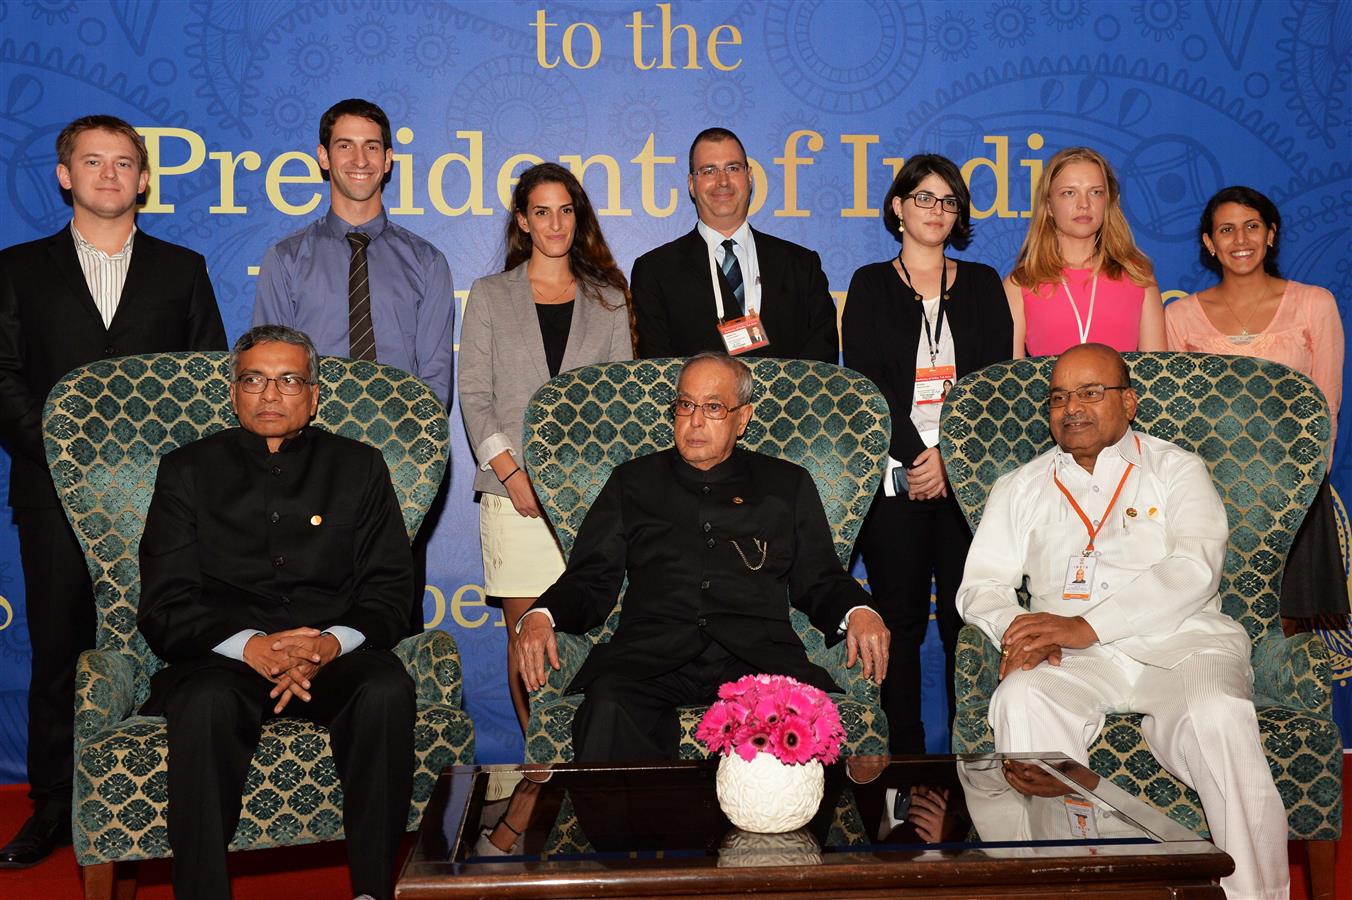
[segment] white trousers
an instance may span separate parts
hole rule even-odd
[[[1220,883],[1231,900],[1285,900],[1289,895],[1286,815],[1263,752],[1252,697],[1252,672],[1249,662],[1221,652],[1200,652],[1170,669],[1144,665],[1110,649],[1097,647],[1084,651],[1067,651],[1059,668],[1044,662],[1030,671],[1017,670],[1007,676],[991,698],[989,716],[998,752],[1060,752],[1088,766],[1088,748],[1102,729],[1107,713],[1140,712],[1145,741],[1162,766],[1197,792],[1215,844],[1231,856],[1237,869]]]

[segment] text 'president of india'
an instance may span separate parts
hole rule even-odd
[[[584,520],[564,574],[521,618],[516,664],[529,691],[546,682],[545,662],[559,668],[554,628],[580,634],[605,622],[628,576],[620,621],[612,639],[593,648],[567,690],[586,694],[573,723],[574,759],[591,762],[675,758],[679,739],[677,707],[713,702],[719,685],[750,673],[784,674],[829,691],[840,691],[826,671],[811,663],[789,617],[790,604],[804,612],[830,643],[847,640],[847,668],[861,658],[864,674],[879,681],[886,675],[888,632],[863,589],[839,564],[819,495],[810,474],[797,464],[735,447],[752,417],[753,376],[745,365],[721,352],[694,355],[681,370],[674,409],[674,448],[633,459],[615,468]]]
[[[1235,860],[1235,873],[1220,882],[1230,898],[1276,898],[1288,896],[1287,820],[1262,749],[1254,704],[1250,640],[1244,628],[1221,610],[1218,592],[1228,535],[1227,514],[1204,462],[1193,453],[1130,427],[1138,406],[1127,366],[1115,349],[1087,343],[1064,352],[1053,367],[1048,398],[1050,430],[1058,446],[996,481],[971,545],[956,605],[961,616],[1003,647],[999,684],[990,701],[989,717],[998,753],[1061,752],[1088,766],[1088,747],[1102,730],[1107,712],[1143,714],[1141,727],[1148,746],[1164,767],[1197,792],[1214,842]],[[1031,599],[1027,613],[1017,602],[1015,590],[1025,582]]]

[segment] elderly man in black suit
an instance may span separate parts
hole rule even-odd
[[[689,152],[688,190],[699,216],[695,230],[638,258],[633,265],[630,284],[637,326],[638,358],[687,356],[708,350],[725,350],[731,353],[837,362],[839,346],[835,309],[818,253],[751,228],[747,220],[751,196],[751,174],[743,145],[734,133],[724,128],[709,128],[697,135]]]
[[[544,684],[546,664],[559,668],[554,628],[580,634],[602,623],[613,607],[625,576],[629,579],[619,626],[611,640],[595,646],[568,689],[587,694],[572,724],[574,756],[579,762],[672,758],[678,748],[678,706],[713,702],[720,684],[753,673],[788,675],[828,691],[840,690],[826,671],[811,663],[789,619],[789,604],[803,611],[831,643],[847,640],[847,668],[862,658],[863,673],[880,682],[886,674],[889,634],[861,586],[839,564],[817,488],[807,470],[789,461],[735,448],[751,417],[752,373],[743,363],[720,352],[695,355],[682,369],[673,410],[675,447],[626,462],[614,470],[581,525],[566,572],[520,619],[516,664],[529,691]]]
[[[14,839],[0,851],[0,867],[25,867],[41,861],[57,846],[69,843],[72,793],[74,672],[80,652],[94,646],[95,610],[84,555],[65,518],[48,471],[41,435],[41,410],[52,385],[72,369],[100,359],[152,352],[226,349],[226,337],[203,256],[136,229],[136,200],[145,190],[149,175],[147,154],[140,136],[129,124],[112,116],[92,115],[71,122],[57,137],[57,181],[73,202],[73,221],[54,235],[0,251],[0,433],[12,458],[9,497],[18,529],[26,588],[24,603],[33,653],[29,701],[28,774],[35,811]]]
[[[168,838],[174,853],[174,889],[177,898],[230,898],[225,851],[240,818],[242,790],[264,719],[287,712],[328,727],[342,790],[353,894],[388,898],[412,788],[416,707],[414,683],[390,648],[411,632],[407,601],[413,578],[411,550],[386,463],[376,448],[310,426],[319,398],[317,354],[307,335],[282,326],[258,326],[239,338],[232,353],[231,400],[240,425],[184,446],[161,460],[140,549],[142,590],[137,623],[150,648],[170,665],[155,675],[142,713],[168,718]]]

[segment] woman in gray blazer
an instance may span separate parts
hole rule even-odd
[[[634,325],[627,280],[614,261],[586,193],[571,172],[555,163],[541,163],[523,172],[515,189],[507,228],[504,272],[475,280],[465,309],[457,370],[460,407],[478,464],[474,487],[480,498],[480,526],[486,596],[502,605],[508,639],[509,689],[524,734],[528,713],[526,693],[510,662],[519,617],[564,570],[564,560],[547,519],[543,517],[527,474],[520,464],[524,409],[535,390],[558,373],[586,365],[633,358]]]

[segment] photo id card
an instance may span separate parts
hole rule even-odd
[[[942,404],[955,379],[955,365],[946,365],[928,368],[917,368],[915,378],[914,403],[918,405],[933,404]]]
[[[1062,599],[1087,601],[1091,598],[1094,570],[1097,563],[1097,556],[1091,555],[1075,554],[1070,558],[1067,569]]]
[[[727,351],[731,356],[768,346],[770,341],[757,312],[739,318],[725,321],[718,326]]]
[[[1068,796],[1063,798],[1072,837],[1076,839],[1094,840],[1099,838],[1095,815],[1095,809],[1092,803],[1079,797]]]

